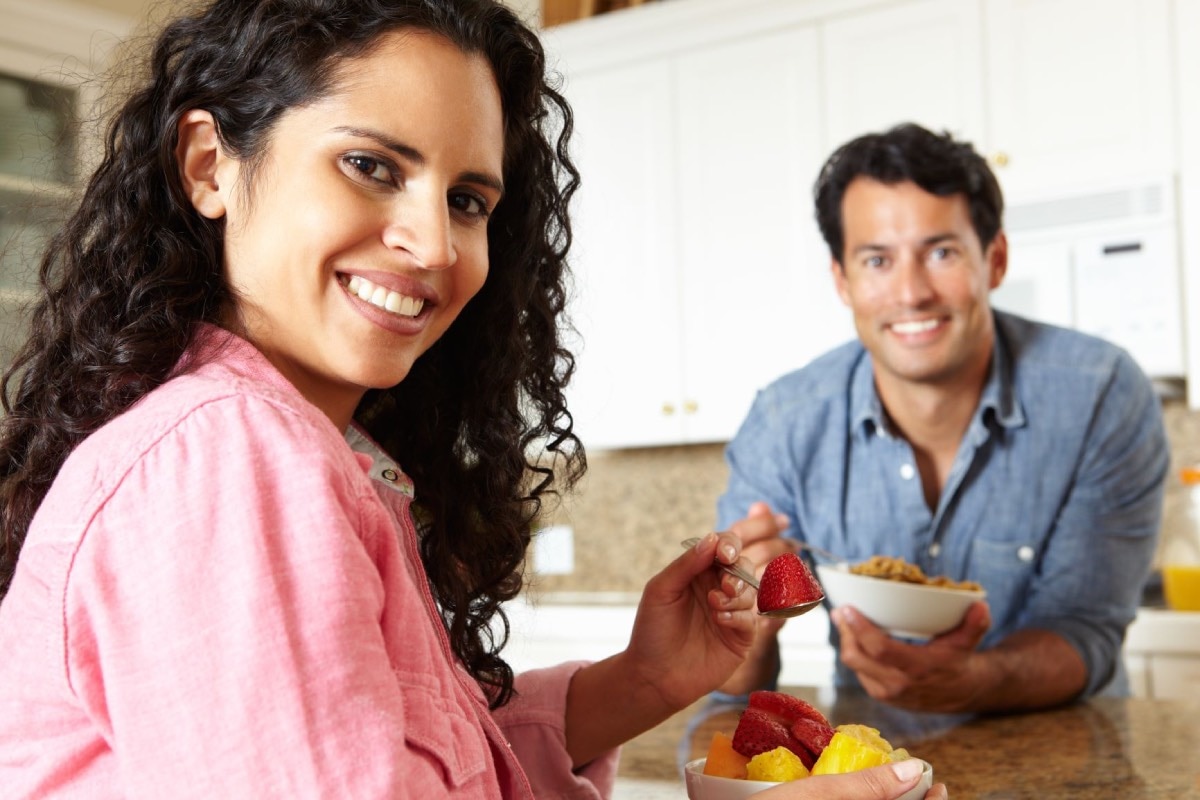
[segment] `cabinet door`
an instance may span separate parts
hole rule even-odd
[[[569,391],[569,403],[576,420],[576,431],[587,447],[612,447],[679,442],[681,431],[677,409],[680,380],[679,351],[679,302],[675,257],[671,103],[673,96],[670,63],[664,60],[573,76],[567,66],[564,92],[576,115],[573,154],[582,182],[571,211],[575,240],[571,251],[576,283],[571,312],[581,340],[575,349],[579,369]]]
[[[683,393],[685,431],[688,441],[720,441],[733,436],[759,388],[853,334],[848,318],[832,287],[826,253],[813,220],[811,188],[825,153],[821,137],[818,38],[814,28],[802,27],[773,35],[697,50],[678,59],[679,249],[681,256]]]
[[[912,121],[934,130],[946,130],[979,144],[984,132],[984,112],[979,0],[912,0],[828,21],[823,25],[826,102],[827,145],[832,149],[863,133],[881,131],[898,123]]]
[[[994,162],[1008,162],[997,171],[1010,202],[1024,193],[1044,186],[1121,178],[1174,169],[1168,0],[986,0],[990,142]]]

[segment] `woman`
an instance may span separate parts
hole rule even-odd
[[[570,110],[546,81],[539,42],[508,10],[485,0],[216,0],[167,26],[155,45],[148,82],[119,110],[79,207],[45,255],[30,336],[5,381],[0,636],[0,783],[7,797],[592,797],[611,791],[617,746],[721,684],[747,651],[754,623],[752,593],[710,567],[739,558],[738,537],[710,535],[648,582],[628,649],[598,664],[569,664],[516,677],[501,657],[505,621],[499,605],[517,594],[532,520],[553,483],[569,487],[585,466],[562,396],[573,362],[559,340],[574,170],[566,155]]]

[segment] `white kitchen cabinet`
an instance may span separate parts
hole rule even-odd
[[[913,0],[878,6],[822,23],[824,63],[826,140],[832,149],[862,134],[881,131],[901,122],[915,122],[933,130],[949,130],[957,137],[977,142],[986,133],[981,52],[981,12],[978,0]]]
[[[686,53],[676,60],[678,140],[678,234],[683,420],[685,441],[727,441],[743,420],[758,389],[853,335],[849,315],[838,300],[828,271],[829,258],[813,217],[810,188],[824,157],[820,123],[819,47],[816,29],[807,26],[749,40],[741,40]]]
[[[827,138],[832,148],[862,133],[880,130],[908,120],[971,141],[992,162],[1011,202],[1023,199],[1026,194],[1100,180],[1132,179],[1171,171],[1176,165],[1172,99],[1170,0],[899,0],[823,21]]]
[[[586,445],[597,448],[722,441],[734,435],[759,387],[852,335],[848,316],[836,298],[828,272],[828,258],[812,218],[810,187],[824,155],[820,123],[819,47],[814,29],[799,26],[765,36],[715,43],[603,69],[571,70],[571,53],[562,53],[566,95],[576,111],[576,158],[583,179],[574,216],[576,234],[573,261],[579,284],[572,307],[579,336],[577,378],[569,393],[578,433]]]
[[[576,284],[570,310],[580,339],[576,346],[577,372],[570,388],[570,402],[577,432],[589,447],[677,442],[681,437],[678,393],[680,389],[678,265],[674,231],[676,213],[672,68],[661,59],[588,74],[569,74],[564,90],[575,111],[574,159],[582,177],[572,212],[574,239],[572,258]]]
[[[1175,130],[1172,101],[1170,8],[1166,0],[985,0],[989,153],[1011,202],[1051,185],[1061,187],[1095,180],[1133,178],[1175,169]]]

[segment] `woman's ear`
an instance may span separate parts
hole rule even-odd
[[[177,125],[177,139],[175,154],[183,186],[196,210],[203,216],[210,219],[218,219],[224,216],[228,209],[227,200],[236,171],[236,163],[224,154],[221,148],[215,121],[210,112],[200,109],[192,109],[184,114]]]

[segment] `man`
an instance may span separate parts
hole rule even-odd
[[[718,504],[719,527],[737,530],[760,566],[799,539],[857,561],[879,554],[904,557],[930,574],[977,581],[988,591],[986,601],[972,605],[959,627],[925,643],[894,639],[849,606],[833,610],[831,640],[838,650],[837,685],[860,684],[870,695],[898,707],[925,711],[979,712],[1047,707],[1101,691],[1127,691],[1120,651],[1155,550],[1168,452],[1160,409],[1150,383],[1124,351],[1096,338],[994,311],[988,294],[1001,283],[1008,263],[1001,190],[985,162],[969,145],[910,124],[850,141],[828,159],[815,188],[818,221],[832,256],[831,272],[839,295],[853,313],[858,338],[762,390],[727,453],[731,479]],[[753,655],[723,690],[737,695],[771,683],[778,672],[777,622],[762,619]]]

